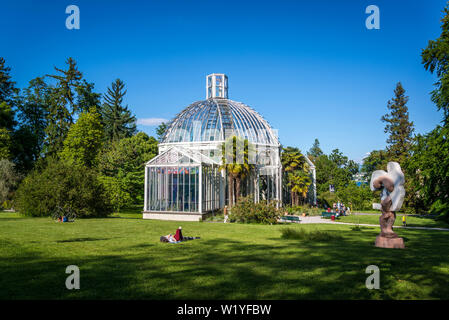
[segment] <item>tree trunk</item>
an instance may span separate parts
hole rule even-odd
[[[236,179],[236,190],[235,197],[236,203],[238,202],[240,195],[241,180],[238,176]]]
[[[294,205],[294,193],[295,192],[291,191],[291,202],[292,208]]]
[[[232,206],[233,202],[233,178],[229,173],[228,178],[228,204],[229,210]]]

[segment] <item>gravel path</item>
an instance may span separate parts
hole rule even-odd
[[[336,222],[329,219],[323,219],[319,216],[308,216],[304,217],[300,217],[301,222],[299,223],[306,224],[315,224],[324,223],[333,224],[352,225],[356,225],[374,227],[380,227],[379,225],[369,224],[343,223],[345,222]],[[427,230],[432,230],[449,231],[449,229],[448,228],[426,227],[410,227],[398,226],[394,226],[394,228],[416,229]]]

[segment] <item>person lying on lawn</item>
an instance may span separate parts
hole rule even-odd
[[[175,243],[179,241],[177,240],[176,240],[175,236],[171,234],[167,234],[169,235],[163,236],[167,241],[168,242]]]

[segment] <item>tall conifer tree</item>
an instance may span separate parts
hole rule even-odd
[[[388,146],[387,147],[388,156],[390,161],[397,161],[402,165],[407,157],[410,153],[410,150],[413,139],[412,135],[414,130],[414,124],[409,119],[409,114],[407,104],[409,98],[405,95],[405,91],[400,82],[398,82],[394,92],[394,98],[388,102],[388,108],[389,112],[380,119],[386,123],[384,131],[389,134],[387,141]]]
[[[103,96],[105,101],[103,105],[102,112],[105,134],[108,141],[118,140],[122,138],[130,137],[136,133],[136,119],[127,106],[123,106],[123,98],[127,91],[124,82],[117,78],[108,89],[106,94]]]

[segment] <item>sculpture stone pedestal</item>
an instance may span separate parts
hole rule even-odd
[[[379,234],[376,238],[375,245],[376,247],[385,248],[393,248],[404,249],[405,247],[404,243],[403,238],[398,237],[394,238],[385,237]]]

